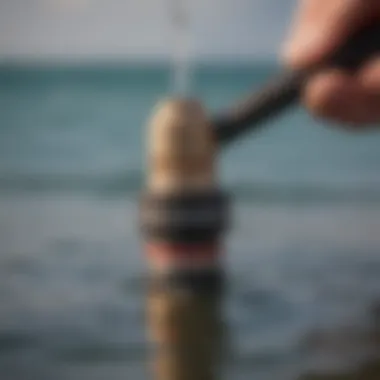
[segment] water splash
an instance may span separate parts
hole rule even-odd
[[[173,47],[173,80],[172,87],[175,94],[186,95],[190,91],[191,61],[191,35],[190,18],[189,1],[185,0],[169,0],[171,21],[172,25]]]

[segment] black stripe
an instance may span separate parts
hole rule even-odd
[[[211,268],[207,270],[197,271],[186,270],[182,269],[173,271],[168,273],[161,273],[151,274],[149,278],[149,288],[153,291],[177,291],[186,292],[192,294],[199,294],[212,296],[216,296],[222,293],[224,288],[225,278],[224,272],[219,268]]]
[[[161,194],[146,194],[142,197],[140,211],[140,219],[141,229],[144,235],[150,240],[178,243],[208,242],[214,240],[226,230],[228,222],[228,200],[226,195],[219,191],[213,190],[208,192],[168,194],[164,196]]]

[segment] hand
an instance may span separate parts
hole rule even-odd
[[[321,61],[329,54],[345,42],[351,33],[370,23],[380,22],[380,0],[301,0],[299,5],[289,39],[286,44],[284,50],[285,62],[294,69],[303,68]],[[305,103],[312,113],[319,117],[341,123],[356,129],[380,123],[380,55],[365,63],[355,74],[348,73],[342,70],[330,69],[316,75],[306,85],[304,97]]]

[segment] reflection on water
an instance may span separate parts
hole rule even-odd
[[[144,310],[145,304],[144,260],[135,223],[137,215],[135,200],[70,197],[14,197],[0,199],[2,234],[2,249],[0,260],[0,378],[16,380],[53,379],[65,380],[123,378],[148,379],[147,368],[149,349],[146,339]],[[314,209],[284,205],[261,206],[237,202],[235,209],[236,227],[229,236],[225,258],[229,281],[225,304],[225,319],[228,329],[224,374],[226,379],[305,379],[320,379],[313,374],[344,373],[349,370],[354,373],[379,352],[380,336],[379,298],[380,262],[376,247],[380,244],[380,237],[372,233],[374,224],[380,219],[377,210],[353,208],[348,212],[346,206],[318,208]],[[367,372],[377,367],[371,364]]]

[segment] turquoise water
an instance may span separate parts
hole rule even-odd
[[[4,66],[0,71],[0,378],[6,380],[143,379],[147,379],[143,284],[144,262],[136,225],[137,209],[136,202],[143,178],[145,124],[155,103],[170,90],[170,70],[164,67],[26,67]],[[322,370],[344,366],[371,356],[373,349],[363,337],[372,322],[371,309],[380,295],[380,134],[350,135],[317,122],[300,108],[295,108],[262,130],[233,145],[221,156],[219,181],[232,193],[234,204],[233,228],[228,237],[225,259],[230,278],[225,315],[230,331],[225,373],[227,379],[296,379],[299,374],[314,368]],[[223,108],[263,82],[277,70],[273,64],[254,64],[243,66],[206,66],[196,69],[192,92],[203,101],[211,113]]]

